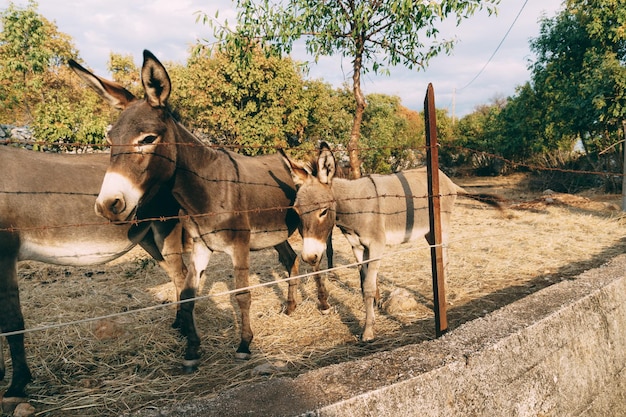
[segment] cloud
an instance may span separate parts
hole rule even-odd
[[[434,58],[425,71],[410,70],[400,67],[390,68],[391,76],[363,75],[363,88],[366,93],[386,93],[400,96],[404,106],[417,110],[422,110],[424,95],[429,82],[434,85],[437,106],[445,108],[459,116],[469,113],[478,105],[487,103],[495,96],[508,96],[514,93],[515,87],[529,80],[528,61],[532,56],[528,46],[529,39],[539,35],[538,19],[544,13],[552,17],[560,7],[561,0],[528,1],[524,0],[508,0],[500,3],[498,16],[489,16],[483,11],[464,21],[457,28],[452,20],[443,22],[440,27],[441,39],[457,38],[458,42],[450,56],[442,55]],[[188,55],[189,47],[201,39],[213,38],[210,27],[196,22],[198,10],[213,17],[219,8],[221,21],[227,19],[232,28],[236,14],[231,0],[155,0],[151,1],[109,0],[105,2],[90,0],[66,0],[62,1],[43,1],[38,4],[39,12],[48,19],[55,21],[60,31],[69,34],[74,40],[84,62],[99,75],[108,76],[106,69],[110,52],[133,55],[136,64],[140,65],[142,49],[149,49],[162,60],[184,63]],[[309,77],[321,78],[337,87],[351,80],[351,59],[336,57],[321,57],[317,64],[311,62]],[[523,11],[496,55],[476,80],[472,81],[491,56],[525,2]],[[298,61],[313,61],[304,52],[303,44],[299,42],[292,55]],[[8,0],[0,0],[0,8],[8,7]],[[27,0],[19,0],[14,3],[21,6],[27,5]]]

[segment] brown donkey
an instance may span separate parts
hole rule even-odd
[[[398,244],[424,238],[432,244],[429,233],[427,173],[425,168],[409,170],[389,175],[372,175],[353,180],[334,178],[336,167],[335,159],[328,145],[322,142],[317,160],[312,164],[300,164],[283,155],[290,168],[298,192],[294,206],[300,217],[303,241],[302,260],[315,266],[319,264],[328,237],[335,225],[339,227],[350,244],[358,262],[364,262],[359,269],[366,316],[362,340],[369,341],[374,338],[374,304],[378,300],[377,277],[381,257],[386,245]],[[499,207],[499,197],[481,194],[469,194],[450,180],[445,174],[440,171],[440,201],[443,238],[447,241],[451,214],[457,195],[463,195]]]
[[[236,289],[243,289],[235,295],[241,314],[241,340],[235,357],[244,359],[250,356],[249,346],[253,338],[249,314],[251,299],[249,284],[249,251],[273,247],[278,251],[280,260],[291,274],[297,273],[297,256],[286,239],[299,227],[299,218],[291,207],[295,198],[295,188],[288,167],[279,154],[249,157],[222,149],[215,149],[203,144],[174,118],[167,103],[171,90],[171,83],[166,70],[152,53],[144,50],[144,60],[141,72],[142,83],[145,91],[145,99],[139,100],[119,85],[97,77],[74,62],[69,64],[90,86],[113,105],[123,110],[118,120],[109,132],[109,138],[112,149],[110,163],[96,202],[96,210],[100,215],[117,222],[131,220],[138,209],[156,200],[155,195],[164,190],[173,195],[182,208],[184,228],[193,240],[188,277],[181,295],[182,300],[196,297],[199,280],[206,269],[211,255],[215,251],[225,252],[232,258]],[[181,305],[183,331],[187,336],[187,348],[184,364],[186,370],[194,370],[199,360],[200,341],[193,318],[193,301]],[[288,299],[288,311],[295,309],[295,293],[297,283],[292,280],[289,284]]]
[[[109,156],[105,154],[75,155],[42,153],[0,145],[0,329],[4,334],[24,330],[24,321],[20,303],[17,272],[18,261],[31,260],[53,264],[74,266],[100,264],[118,258],[138,244],[157,260],[169,275],[179,292],[184,284],[186,270],[182,260],[182,237],[180,223],[176,220],[119,225],[108,224],[94,213],[93,205],[108,164]],[[3,397],[26,397],[25,388],[32,378],[26,359],[23,333],[7,336],[11,354],[13,370],[11,383]],[[175,216],[178,212],[178,204],[170,195],[162,194],[158,208],[158,215]],[[145,219],[158,216],[148,204],[137,213],[137,219]],[[4,360],[0,364],[0,381],[4,376]]]

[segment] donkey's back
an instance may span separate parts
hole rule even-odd
[[[362,235],[370,235],[374,236],[385,233],[385,244],[398,244],[425,237],[429,230],[427,173],[425,167],[400,172],[389,175],[374,174],[357,180],[346,180],[336,179],[333,183],[333,192],[337,201],[337,224]],[[439,171],[442,221],[447,225],[459,189],[445,174]]]

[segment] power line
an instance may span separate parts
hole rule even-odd
[[[491,56],[482,68],[470,82],[464,86],[456,90],[457,91],[463,90],[474,82],[482,73],[497,53],[509,34],[525,7],[529,0],[525,0],[517,15],[507,31],[498,45]]]

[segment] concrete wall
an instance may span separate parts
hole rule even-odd
[[[618,257],[603,267],[588,271],[574,280],[556,284],[479,319],[465,324],[439,339],[380,353],[355,361],[308,372],[294,379],[278,378],[224,392],[215,398],[196,401],[167,409],[147,411],[140,415],[233,416],[464,416],[626,416],[626,266],[626,255]]]

